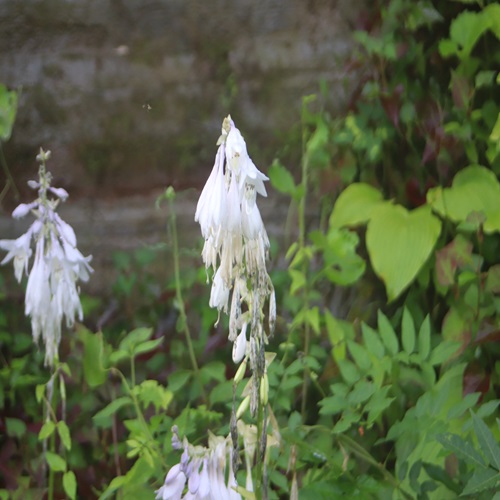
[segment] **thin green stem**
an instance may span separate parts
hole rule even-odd
[[[19,200],[20,194],[18,190],[5,158],[1,141],[0,142],[0,162],[6,176],[7,180],[6,186],[8,191],[8,187],[12,186],[15,194],[15,198]],[[5,187],[1,195],[0,201],[5,196],[6,192]]]
[[[49,466],[49,472],[48,493],[48,500],[53,500],[54,498],[54,473],[53,469]],[[55,433],[53,432],[50,438],[50,450],[53,454],[55,450]]]
[[[308,161],[306,151],[307,131],[304,122],[302,124],[302,177],[301,181],[302,189],[302,195],[300,199],[298,208],[299,238],[299,252],[302,251],[305,245],[305,236],[306,228],[305,217],[308,183]],[[304,421],[306,412],[307,400],[308,374],[304,369],[302,388],[301,401],[301,410],[302,420]],[[303,351],[305,356],[309,354],[310,336],[310,327],[309,322],[304,321],[304,347]],[[303,290],[303,308],[309,308],[309,294],[307,278]],[[306,277],[308,264],[307,259],[303,259],[302,272]]]
[[[196,377],[198,379],[203,400],[208,406],[209,402],[204,389],[198,364],[196,358],[186,314],[185,309],[185,305],[182,294],[180,274],[179,253],[176,219],[176,214],[174,204],[173,196],[168,198],[169,208],[169,228],[172,240],[174,267],[174,277],[175,281],[177,306],[180,316],[180,320],[186,341],[192,367]]]

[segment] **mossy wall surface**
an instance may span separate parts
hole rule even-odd
[[[35,156],[40,146],[53,151],[49,167],[54,175],[56,184],[67,189],[71,196],[67,203],[99,204],[99,199],[142,195],[151,206],[158,191],[171,184],[180,189],[193,186],[199,190],[211,169],[222,118],[230,112],[246,139],[250,154],[258,166],[265,172],[294,124],[298,122],[302,96],[318,92],[318,81],[325,80],[330,91],[330,110],[344,106],[348,92],[345,65],[352,48],[351,33],[363,7],[362,0],[213,0],[209,1],[193,0],[1,0],[0,6],[0,80],[9,87],[21,90],[18,114],[12,137],[4,148],[10,168],[21,188],[22,198],[32,196],[24,187],[25,181],[36,174]],[[7,199],[4,208],[6,217],[16,201]],[[89,227],[80,228],[84,242]],[[185,218],[193,218],[188,207]],[[112,239],[112,228],[106,233]]]

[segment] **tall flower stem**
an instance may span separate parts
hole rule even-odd
[[[203,400],[208,404],[208,399],[206,395],[201,377],[200,372],[195,353],[185,310],[185,305],[182,294],[180,274],[179,253],[176,219],[176,213],[174,204],[175,196],[174,188],[170,186],[166,191],[165,196],[168,201],[169,211],[168,228],[172,241],[174,268],[174,276],[176,292],[176,300],[183,332],[185,337],[191,363],[195,375],[198,380]]]
[[[298,252],[302,251],[305,245],[305,238],[306,228],[305,217],[308,183],[308,159],[306,150],[307,134],[307,130],[304,122],[304,118],[307,102],[304,98],[302,105],[302,154],[301,177],[302,195],[299,201],[298,210],[299,238],[299,245]],[[307,391],[308,381],[308,372],[304,369],[301,397],[301,412],[302,418],[304,421],[306,410]],[[304,343],[303,352],[306,357],[309,353],[310,335],[310,326],[308,321],[304,321]],[[303,291],[303,300],[304,308],[309,308],[309,293],[307,280],[305,280]],[[302,271],[305,277],[307,274],[308,261],[305,258],[302,265]]]

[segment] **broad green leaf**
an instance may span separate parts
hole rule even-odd
[[[469,56],[472,50],[480,37],[489,27],[485,22],[482,13],[477,13],[469,11],[465,11],[452,21],[450,28],[450,37],[460,48],[459,54],[461,58],[465,58]]]
[[[77,484],[75,474],[71,471],[67,471],[63,476],[63,486],[65,491],[68,496],[72,500],[76,498]]]
[[[463,490],[462,495],[470,495],[486,490],[490,490],[496,489],[498,484],[500,481],[500,472],[497,471],[491,468],[485,469],[477,469]]]
[[[486,233],[500,232],[500,185],[494,173],[485,167],[474,165],[466,168],[457,173],[450,188],[437,187],[429,190],[427,194],[427,201],[434,211],[444,217],[448,218],[454,222],[467,222],[470,216],[480,212],[485,215],[484,229]]]
[[[333,228],[339,228],[345,226],[354,226],[365,223],[370,220],[374,208],[384,203],[382,195],[377,189],[367,184],[361,183],[355,183],[348,186],[339,196],[336,202],[330,218],[330,226]]]
[[[489,463],[498,470],[500,470],[500,448],[494,436],[483,420],[478,417],[475,413],[471,411],[475,433],[482,451]]]
[[[71,438],[69,429],[65,421],[61,420],[57,423],[57,430],[62,443],[67,450],[71,450]]]
[[[414,322],[412,317],[410,313],[406,307],[404,309],[402,321],[402,342],[403,348],[406,352],[406,353],[410,354],[414,351],[416,338]]]
[[[49,465],[50,469],[56,472],[62,472],[66,471],[67,465],[65,460],[60,456],[52,452],[48,451],[45,453],[45,457],[48,465]]]
[[[385,285],[389,302],[393,301],[409,286],[430,256],[441,230],[441,223],[431,212],[429,206],[423,206],[410,212],[400,205],[391,205],[386,203],[377,208],[368,224],[366,239],[367,246],[374,271],[381,278]]]
[[[383,342],[385,346],[391,355],[396,355],[399,350],[399,345],[397,337],[395,332],[391,324],[385,315],[379,310],[378,313],[378,328]]]
[[[429,313],[423,321],[419,331],[418,338],[418,351],[420,355],[422,360],[426,360],[429,355],[430,351],[431,332],[430,319]]]
[[[85,380],[90,387],[95,387],[103,384],[106,379],[106,371],[103,366],[103,341],[101,331],[95,334],[86,330],[82,330],[81,333],[84,345],[83,368]]]

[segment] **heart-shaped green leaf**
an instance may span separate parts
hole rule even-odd
[[[346,226],[355,226],[368,221],[373,213],[374,208],[384,202],[381,193],[376,188],[364,183],[355,183],[350,185],[339,195],[330,218],[330,226],[333,228],[338,228]]]
[[[389,302],[397,298],[415,278],[429,257],[433,249],[441,230],[441,221],[432,215],[430,207],[423,206],[411,212],[401,206],[384,203],[376,208],[368,224],[366,240],[368,250],[374,271],[381,278],[385,285]]]
[[[442,216],[450,219],[455,222],[474,222],[478,214],[485,215],[484,228],[485,233],[500,232],[500,185],[494,173],[485,167],[475,165],[463,169],[456,175],[450,188],[439,187],[429,190],[426,201],[431,205],[433,210]]]

